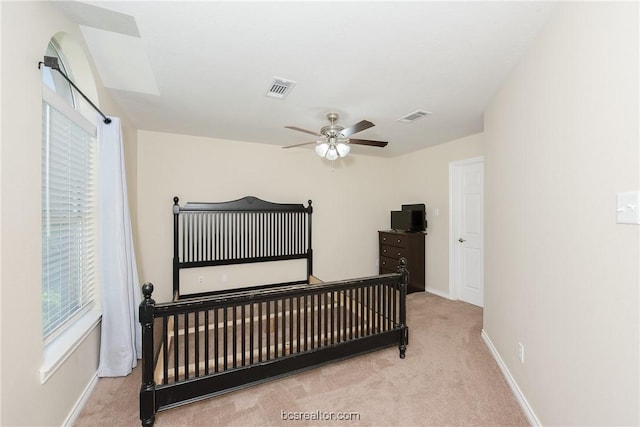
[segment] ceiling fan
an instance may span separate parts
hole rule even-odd
[[[350,145],[364,145],[378,147],[385,147],[389,142],[350,138],[350,136],[374,126],[371,121],[363,120],[347,128],[336,124],[339,117],[338,113],[328,113],[327,118],[331,124],[322,127],[319,133],[294,126],[284,126],[286,128],[314,135],[320,138],[314,141],[287,146],[282,148],[289,148],[312,144],[316,144],[315,151],[320,157],[325,157],[329,160],[334,160],[340,157],[345,157],[350,151]]]

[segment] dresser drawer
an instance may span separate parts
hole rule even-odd
[[[380,257],[386,257],[398,260],[399,258],[403,257],[407,258],[408,252],[406,248],[391,246],[386,245],[382,245],[380,248]]]
[[[386,245],[400,247],[405,247],[407,243],[407,236],[399,234],[389,233],[379,233],[379,242],[381,246]]]
[[[381,256],[379,260],[379,269],[381,274],[388,273],[395,273],[399,264],[398,260],[382,256]]]

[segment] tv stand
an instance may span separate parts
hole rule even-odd
[[[412,232],[389,230],[384,231],[378,231],[379,235],[379,274],[395,273],[398,265],[398,260],[403,256],[407,261],[407,268],[409,272],[409,276],[408,293],[425,291],[425,232]]]

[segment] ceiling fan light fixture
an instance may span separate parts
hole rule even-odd
[[[318,142],[315,147],[315,150],[317,154],[321,157],[325,157],[330,148],[328,143],[324,142]]]
[[[348,155],[350,151],[350,145],[347,143],[343,142],[339,142],[335,147],[340,157],[344,157]]]
[[[326,158],[331,161],[336,160],[339,156],[335,146],[330,146],[326,154]]]

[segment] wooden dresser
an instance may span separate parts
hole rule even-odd
[[[420,291],[425,291],[425,232],[406,232],[387,230],[389,231],[379,231],[379,274],[396,272],[398,261],[403,256],[407,261],[407,268],[409,272],[409,276],[408,293]]]

